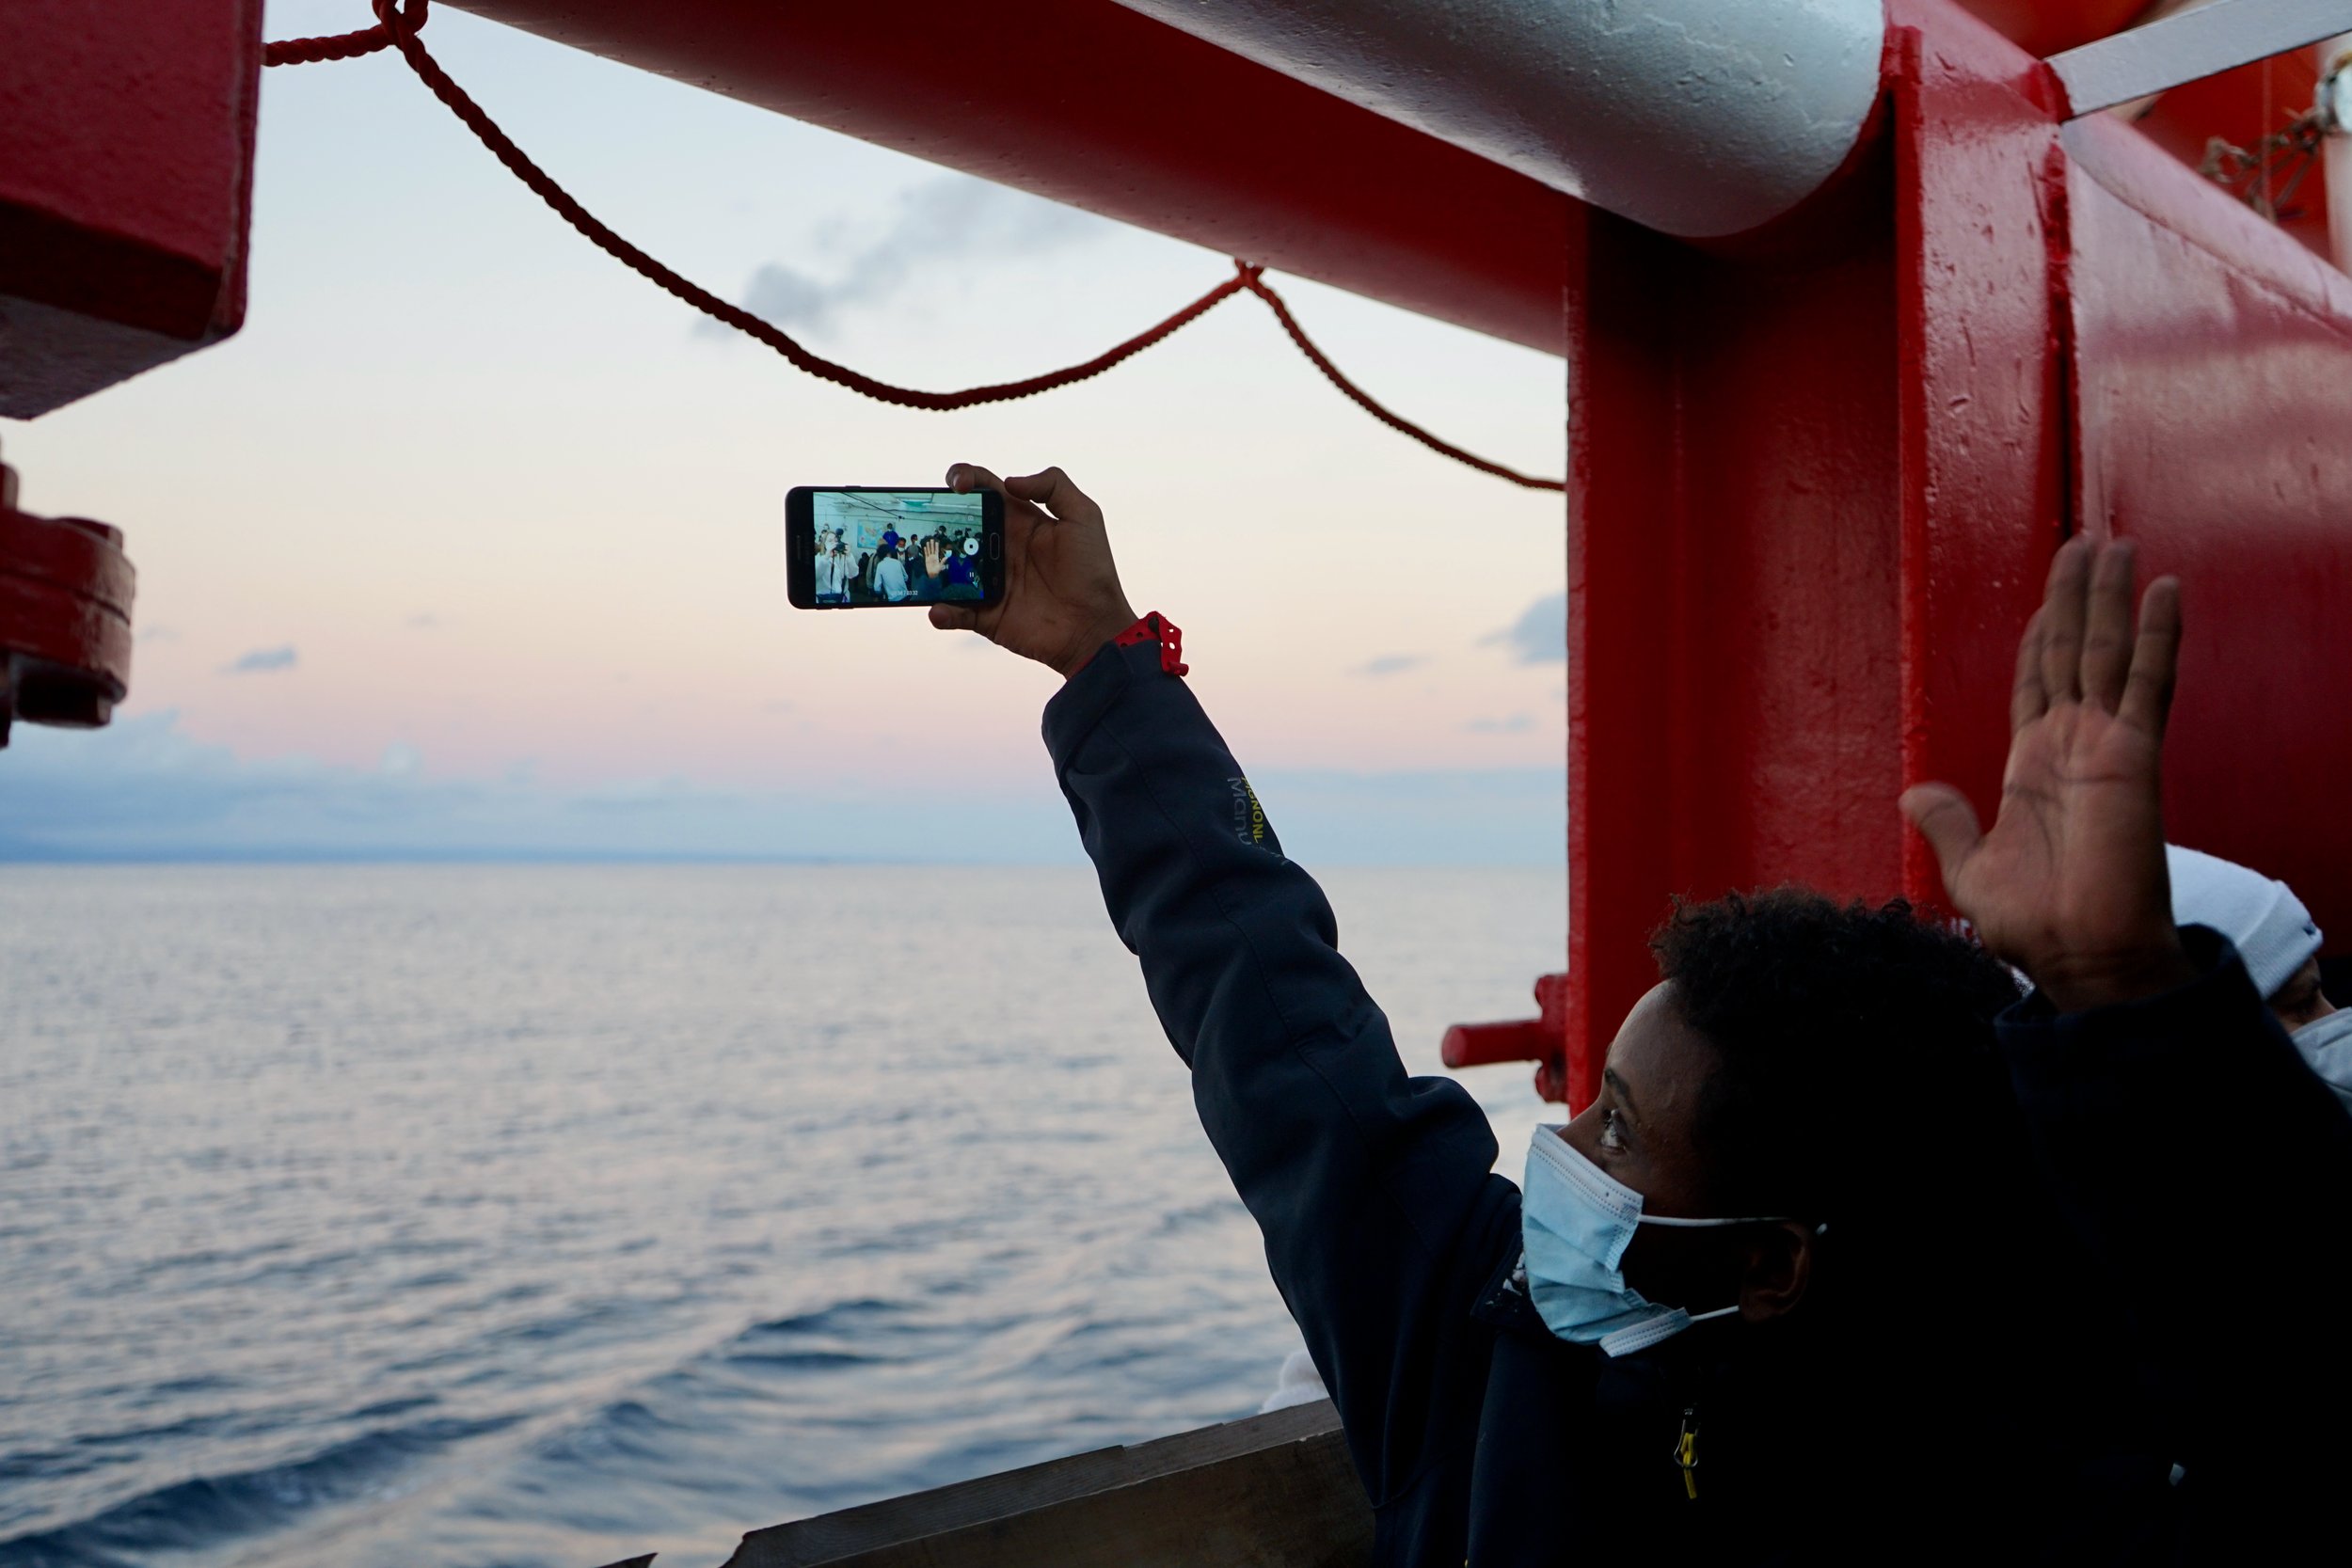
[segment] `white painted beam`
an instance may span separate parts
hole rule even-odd
[[[2352,28],[2352,0],[2214,0],[2209,4],[2052,56],[2048,62],[2067,88],[2073,115],[2079,117],[2125,103],[2321,40]]]
[[[2328,116],[2328,135],[2325,148],[2332,246],[2337,266],[2352,274],[2352,32],[2331,40],[2322,54],[2321,68],[2323,74],[2321,106]]]
[[[1121,0],[1118,3],[1647,226],[1688,238],[1742,233],[1782,214],[1821,187],[1851,155],[1881,89],[1886,21],[1882,0]]]

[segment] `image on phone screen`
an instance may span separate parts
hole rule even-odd
[[[983,494],[929,490],[818,490],[810,496],[811,587],[817,607],[858,607],[942,602],[981,602],[987,599],[984,553],[987,544]]]

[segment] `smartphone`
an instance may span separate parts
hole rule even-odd
[[[981,607],[1001,601],[1004,590],[1003,498],[993,491],[846,486],[794,488],[787,493],[786,514],[787,593],[793,607],[818,610],[923,606],[942,602]]]

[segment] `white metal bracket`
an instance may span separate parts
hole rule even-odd
[[[2075,119],[2128,103],[2291,50],[2352,32],[2352,0],[2215,0],[2210,4],[2054,55],[2047,62],[2065,85]]]

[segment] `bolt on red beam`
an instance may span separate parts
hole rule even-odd
[[[104,725],[127,692],[132,649],[131,614],[136,578],[117,529],[84,518],[42,518],[17,510],[15,471],[0,465],[0,746],[5,746],[14,720],[84,729]]]
[[[1547,1029],[1539,1020],[1451,1025],[1441,1042],[1441,1059],[1447,1068],[1456,1069],[1520,1061],[1540,1061],[1561,1053],[1564,1048],[1559,1031]]]
[[[1534,1020],[1453,1025],[1441,1040],[1441,1060],[1448,1069],[1455,1069],[1519,1061],[1536,1063],[1534,1085],[1540,1099],[1562,1102],[1570,1100],[1565,1056],[1570,976],[1557,973],[1539,978],[1533,989],[1540,1015]]]

